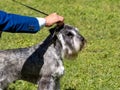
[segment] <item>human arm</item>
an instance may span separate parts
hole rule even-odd
[[[58,15],[55,13],[51,14],[44,18],[39,18],[33,17],[23,16],[14,14],[10,14],[2,11],[0,11],[0,31],[8,32],[12,32],[15,33],[15,32],[19,33],[23,32],[24,33],[35,33],[37,32],[44,26],[48,27],[53,25],[54,24],[58,22],[63,22],[64,20],[64,18],[63,17]]]
[[[0,31],[9,32],[14,32],[12,33],[17,32],[17,33],[21,32],[30,33],[34,33],[40,30],[40,27],[37,19],[33,17],[23,16],[14,14],[10,14],[2,11],[0,11]]]

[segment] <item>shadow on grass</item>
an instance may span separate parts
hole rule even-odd
[[[76,88],[68,87],[70,88],[63,89],[66,90],[76,90]]]

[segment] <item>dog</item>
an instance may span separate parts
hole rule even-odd
[[[79,51],[81,51],[85,44],[85,38],[81,35],[79,34],[78,29],[72,26],[65,24],[61,27],[55,26],[54,28],[50,29],[50,33],[46,39],[42,42],[34,46],[29,47],[25,48],[14,49],[8,50],[1,50],[0,53],[0,90],[5,90],[8,86],[11,83],[21,79],[21,80],[25,80],[33,83],[38,84],[38,90],[60,90],[60,78],[64,75],[64,71],[63,58],[65,57],[67,58],[76,57]]]

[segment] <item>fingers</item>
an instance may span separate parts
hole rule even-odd
[[[64,20],[64,17],[61,16],[56,13],[53,13],[51,14],[46,17],[45,16],[46,24],[47,27],[54,25],[52,24],[59,24],[57,25],[62,24],[63,24]]]
[[[64,24],[64,18],[61,16],[57,17],[59,18],[59,22],[58,20],[57,25],[61,26],[62,25]]]

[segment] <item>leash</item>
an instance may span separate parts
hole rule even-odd
[[[46,16],[50,15],[40,10],[34,8],[30,6],[17,1],[16,0],[12,0],[12,1],[17,3],[30,9],[42,14]],[[59,27],[63,26],[63,22],[61,25],[61,22],[57,22],[57,26]]]
[[[30,9],[42,14],[46,16],[50,15],[40,10],[36,9],[32,7],[22,3],[15,0],[11,0],[17,3]],[[61,22],[57,22],[57,28],[56,26],[55,31],[59,32],[61,28],[62,29],[64,25],[64,23],[61,24]]]
[[[36,9],[32,7],[22,3],[15,0],[12,0],[12,1],[17,3],[30,9],[40,13],[46,16],[50,15],[40,10]]]

